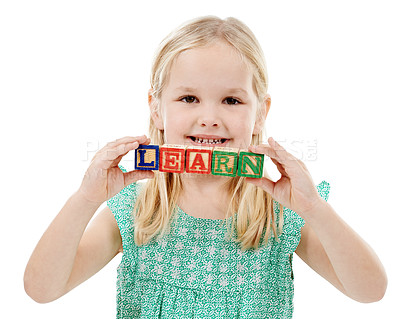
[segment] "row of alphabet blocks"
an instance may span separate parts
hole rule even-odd
[[[135,164],[135,169],[140,170],[158,170],[163,172],[180,173],[186,172],[189,173],[208,174],[228,176],[243,176],[257,178],[261,178],[263,174],[264,155],[241,150],[234,148],[185,146],[169,144],[165,144],[161,146],[157,145],[141,145],[136,149]]]

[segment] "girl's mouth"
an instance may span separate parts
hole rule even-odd
[[[224,146],[229,140],[230,139],[220,138],[201,138],[192,136],[188,136],[188,137],[195,145],[214,146]]]

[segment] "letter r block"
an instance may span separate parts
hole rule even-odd
[[[242,176],[256,178],[262,178],[263,174],[264,154],[259,154],[253,153],[246,151],[240,151],[238,161],[238,168],[237,175]]]
[[[139,145],[139,146],[135,151],[135,169],[138,170],[158,170],[159,168],[159,146],[157,145]]]
[[[163,172],[178,173],[183,173],[185,166],[185,156],[186,146],[169,144],[165,144],[160,147],[160,161],[159,170]]]
[[[238,157],[238,153],[239,149],[235,148],[231,148],[215,147],[213,151],[212,160],[212,174],[215,175],[231,176],[232,177],[236,176],[237,168]]]
[[[186,173],[211,174],[211,167],[212,155],[213,147],[199,147],[189,146],[186,151]]]

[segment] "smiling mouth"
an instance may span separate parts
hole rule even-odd
[[[189,136],[189,137],[193,142],[203,144],[221,144],[225,143],[228,139],[220,138],[222,139],[204,138],[200,138],[192,136]]]

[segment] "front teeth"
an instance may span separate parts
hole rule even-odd
[[[207,139],[197,138],[196,136],[195,141],[196,143],[211,144],[220,144],[222,143],[222,139]]]

